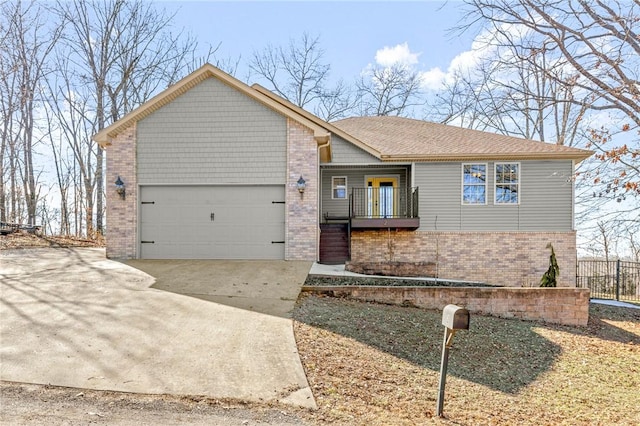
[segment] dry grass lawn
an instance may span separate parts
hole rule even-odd
[[[341,424],[394,425],[432,424],[455,425],[640,425],[640,310],[594,305],[590,310],[591,319],[587,328],[567,327],[527,321],[507,320],[471,314],[471,330],[456,334],[450,356],[444,409],[445,419],[435,418],[435,411],[443,332],[440,312],[307,295],[301,297],[295,315],[295,332],[300,354],[320,410],[308,416],[310,420]]]

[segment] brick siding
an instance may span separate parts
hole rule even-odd
[[[550,250],[545,246],[552,242],[560,269],[559,287],[575,287],[576,257],[576,232],[436,232],[393,230],[370,230],[362,231],[354,230],[351,236],[351,263],[360,263],[385,261],[402,262],[435,262],[437,267],[437,276],[444,279],[468,280],[513,287],[538,287],[542,276],[549,266]]]
[[[107,172],[106,181],[106,254],[108,258],[123,259],[135,258],[137,249],[137,210],[138,190],[136,172],[136,125],[134,124],[114,138],[106,150],[106,168]],[[114,183],[119,175],[125,185],[126,197],[123,201],[115,190]]]
[[[304,260],[313,261],[317,259],[318,219],[318,195],[319,191],[318,168],[318,149],[312,131],[291,119],[287,119],[287,132],[288,138],[287,153],[286,212],[285,225],[286,233],[285,260]],[[297,188],[297,181],[301,176],[306,180],[306,188],[304,194],[300,194]]]

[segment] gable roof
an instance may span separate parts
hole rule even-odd
[[[379,152],[378,158],[384,161],[458,161],[492,159],[570,159],[581,161],[592,155],[591,151],[486,132],[407,118],[383,116],[357,117],[340,120],[332,123],[336,127],[358,139]]]
[[[207,63],[201,67],[118,120],[92,137],[102,147],[109,146],[112,138],[136,122],[141,120],[172,101],[208,78],[215,78],[281,114],[298,122],[311,129],[319,146],[326,148],[322,151],[323,156],[330,156],[329,144],[330,134],[324,126],[318,124],[318,120],[312,120],[296,111],[283,105],[279,102],[242,82],[212,65]]]
[[[334,126],[332,122],[327,122],[291,102],[256,83],[251,86],[252,88],[269,97],[283,106],[292,110],[326,129],[332,133],[346,140],[376,157],[380,158],[381,154],[380,152],[352,135],[345,132],[338,127]]]
[[[592,151],[557,145],[407,118],[386,116],[378,117],[354,117],[329,123],[257,84],[249,86],[210,64],[206,64],[96,134],[93,138],[103,148],[111,144],[111,139],[134,123],[143,119],[208,78],[215,78],[288,118],[292,119],[311,129],[320,149],[322,161],[327,162],[331,159],[330,137],[333,133],[382,161],[398,162],[431,161],[458,161],[492,159],[570,159],[581,161],[592,155]]]

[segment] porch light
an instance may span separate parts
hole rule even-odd
[[[124,183],[121,179],[119,175],[117,179],[115,182],[116,191],[120,197],[124,200],[126,195],[126,191]]]
[[[303,178],[301,175],[297,182],[297,187],[298,191],[302,194],[305,192],[306,186],[306,182]]]

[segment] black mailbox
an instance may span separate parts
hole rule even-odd
[[[470,319],[469,311],[456,305],[451,304],[446,306],[443,311],[442,324],[449,329],[454,330],[469,330],[469,317]]]

